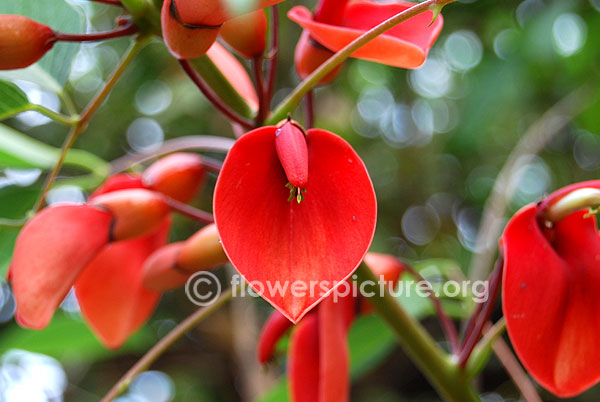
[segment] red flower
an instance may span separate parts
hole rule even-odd
[[[240,12],[227,8],[227,2],[220,0],[164,0],[162,8],[161,17],[163,36],[168,48],[175,57],[182,59],[188,59],[200,57],[208,50],[215,41],[224,22],[241,15]],[[268,7],[284,0],[260,0],[249,9],[244,9],[241,14]]]
[[[595,216],[590,216],[584,211],[569,212],[552,223],[546,219],[551,208],[578,189],[586,188],[600,189],[600,180],[574,184],[559,190],[537,205],[531,204],[521,209],[509,222],[501,239],[501,246],[504,255],[503,306],[509,335],[516,352],[526,368],[537,381],[557,396],[566,397],[578,394],[600,381],[600,368],[596,359],[600,352],[600,327],[598,322],[600,285],[600,238]]]
[[[349,374],[349,351],[346,339],[351,325],[355,318],[359,305],[356,298],[351,295],[335,298],[337,295],[330,295],[321,302],[315,311],[308,314],[295,326],[291,336],[288,353],[288,371],[292,401],[297,402],[340,402],[349,400],[350,379]],[[278,341],[292,326],[290,321],[277,311],[270,316],[262,330],[258,344],[258,360],[264,364],[273,358],[275,347]],[[371,270],[378,276],[383,276],[384,281],[391,286],[397,282],[403,270],[402,264],[394,257],[382,254],[368,253],[365,259]]]
[[[371,28],[399,13],[415,5],[415,3],[403,2],[385,2],[361,0],[351,2],[336,0],[322,0],[315,16],[306,8],[302,6],[296,6],[289,11],[288,17],[297,23],[309,33],[311,38],[319,44],[332,52],[337,52]],[[442,29],[443,21],[441,15],[430,25],[434,13],[429,11],[415,16],[393,28],[356,51],[352,56],[357,58],[403,68],[417,68],[423,64],[430,49]]]
[[[113,176],[91,196],[86,205],[65,204],[46,208],[25,225],[17,240],[10,271],[12,285],[17,305],[16,317],[18,322],[25,327],[40,329],[45,327],[71,287],[74,286],[83,316],[103,343],[110,348],[118,347],[147,320],[157,304],[160,294],[145,289],[142,285],[143,263],[151,253],[167,242],[170,223],[169,210],[162,194],[148,190],[139,176],[121,175]],[[204,176],[204,172],[199,172],[200,159],[184,154],[174,154],[155,163],[143,176],[148,188],[162,189],[168,195],[179,196],[183,200],[189,200],[165,183],[164,178],[176,183],[185,183],[191,188],[197,189]]]
[[[363,162],[347,142],[335,134],[319,129],[309,129],[306,135],[291,122],[287,122],[280,128],[272,126],[260,128],[243,135],[231,149],[224,163],[215,188],[214,203],[214,216],[223,247],[230,261],[251,286],[284,315],[295,323],[354,271],[364,256],[372,240],[376,219],[376,200],[372,184]],[[312,282],[322,284],[321,292],[291,292],[289,287],[298,282],[307,286]],[[282,292],[272,289],[276,285],[287,286]]]

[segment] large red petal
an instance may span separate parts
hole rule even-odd
[[[403,68],[417,68],[423,64],[429,51],[442,29],[443,21],[441,15],[430,25],[433,15],[432,11],[427,11],[411,18],[386,32],[359,49],[351,56],[358,58]],[[307,30],[316,41],[332,51],[336,52],[376,25],[415,5],[415,3],[403,2],[379,2],[360,0],[351,3],[345,7],[342,25],[332,25],[315,21],[310,11],[302,6],[296,6],[289,11],[288,17]]]
[[[320,378],[319,385],[319,402],[341,402],[349,400],[350,383],[349,376],[349,351],[346,337],[350,321],[353,316],[355,299],[351,297],[346,297],[336,300],[333,296],[329,296],[319,304],[318,310],[319,328],[319,344],[320,356],[319,360],[320,366],[319,374]]]
[[[142,270],[144,262],[150,254],[166,243],[170,223],[167,219],[155,233],[144,237],[112,243],[102,250],[87,266],[75,284],[76,294],[84,317],[106,347],[116,348],[122,345],[132,333],[136,331],[148,318],[152,314],[159,299],[159,293],[149,291],[142,286]]]
[[[290,340],[288,363],[288,375],[289,375],[291,399],[295,402],[319,402],[319,335],[318,318],[316,314],[309,314],[294,328]]]
[[[108,241],[112,217],[110,213],[88,205],[59,205],[44,209],[27,223],[17,238],[11,268],[12,284],[17,306],[16,317],[21,325],[36,329],[44,328],[49,322],[54,312],[66,295],[83,268]]]
[[[597,362],[597,357],[600,353],[600,298],[600,241],[594,217],[584,218],[585,212],[577,212],[556,223],[551,233],[553,238],[551,243],[543,234],[536,219],[537,207],[531,204],[519,211],[508,225],[503,236],[503,246],[505,259],[503,285],[503,307],[509,335],[519,357],[532,376],[546,388],[558,396],[567,397],[580,393],[600,380],[600,367]]]
[[[351,274],[362,260],[372,240],[376,219],[376,200],[372,184],[362,160],[341,137],[323,130],[309,130],[307,134],[309,169],[305,198],[299,205],[296,201],[288,202],[289,189],[285,187],[287,180],[276,153],[275,144],[275,127],[264,127],[242,136],[231,149],[224,164],[215,189],[214,204],[215,219],[225,252],[238,271],[256,291],[292,321],[296,322],[308,311]],[[292,292],[290,288],[296,284],[308,286],[308,291]],[[315,292],[310,292],[310,286],[316,286]]]

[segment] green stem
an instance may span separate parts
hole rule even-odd
[[[369,301],[394,332],[403,349],[420,369],[437,391],[446,401],[457,402],[474,402],[480,400],[471,385],[465,371],[461,370],[453,359],[449,356],[436,344],[434,340],[416,320],[410,316],[384,287],[383,293],[377,293]],[[377,284],[377,278],[363,262],[356,272],[359,283]]]
[[[369,30],[337,52],[296,87],[275,109],[273,113],[265,124],[273,124],[284,119],[288,114],[293,112],[308,91],[315,87],[321,80],[349,57],[357,50],[380,35],[397,25],[423,12],[430,10],[434,10],[434,16],[444,6],[457,0],[427,0],[412,7],[390,18]]]
[[[211,88],[220,99],[235,112],[246,119],[254,119],[255,113],[245,100],[210,58],[207,54],[190,61],[196,71],[201,77]]]
[[[149,350],[113,387],[102,400],[102,402],[110,402],[126,390],[136,376],[147,369],[167,350],[179,339],[203,320],[216,311],[228,301],[232,298],[233,292],[231,288],[225,292],[216,300],[212,304],[198,310],[183,321],[172,330]]]
[[[493,352],[492,347],[495,341],[503,334],[506,329],[506,322],[503,316],[498,322],[488,329],[471,354],[466,368],[470,378],[474,378],[484,367],[492,353]]]
[[[85,130],[90,119],[106,98],[126,69],[131,63],[140,51],[152,39],[147,36],[137,37],[125,54],[121,61],[102,88],[89,103],[75,126],[71,130],[62,148],[58,159],[54,167],[48,176],[45,183],[40,196],[33,211],[40,211],[44,206],[46,195],[54,183],[69,151],[80,134]]]
[[[41,105],[33,104],[29,107],[29,110],[36,111],[53,120],[64,125],[71,126],[75,126],[79,120],[77,116],[67,116],[49,109]]]

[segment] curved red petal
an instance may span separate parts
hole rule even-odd
[[[319,335],[319,379],[319,402],[341,402],[349,400],[350,383],[349,374],[349,351],[346,336],[350,321],[348,315],[354,312],[354,299],[350,297],[341,298],[336,301],[332,295],[320,302],[318,309]]]
[[[145,187],[165,195],[178,201],[186,203],[192,200],[203,184],[205,179],[206,173],[201,156],[197,154],[181,152],[177,152],[161,158],[156,161],[145,170],[142,176],[142,181]]]
[[[314,314],[310,314],[300,321],[293,331],[290,340],[288,363],[288,371],[291,399],[295,402],[315,402],[319,401],[319,338],[318,317]]]
[[[372,240],[376,219],[376,200],[372,184],[363,162],[347,142],[340,137],[324,130],[309,130],[307,134],[309,173],[304,202],[288,202],[290,191],[286,188],[287,180],[276,153],[275,144],[275,127],[262,127],[241,137],[231,149],[225,161],[215,189],[214,204],[215,220],[224,250],[232,263],[253,289],[291,320],[296,322],[338,285],[352,274],[364,256]],[[291,292],[291,286],[309,286],[318,285],[314,291]]]
[[[102,250],[87,266],[75,283],[75,289],[82,313],[84,317],[103,344],[110,348],[116,348],[122,345],[132,333],[136,331],[148,318],[152,314],[159,299],[160,294],[146,289],[142,285],[142,271],[144,262],[150,254],[166,243],[170,224],[170,220],[166,220],[154,234],[139,238],[112,243]]]
[[[600,353],[600,323],[597,319],[600,308],[598,296],[600,289],[600,240],[594,216],[586,218],[583,211],[572,214],[555,225],[552,231],[553,239],[551,244],[540,228],[536,219],[537,208],[534,204],[522,209],[512,218],[505,231],[502,240],[505,261],[503,283],[503,307],[509,335],[516,352],[532,376],[546,388],[558,396],[565,397],[572,396],[582,392],[600,380],[600,369],[596,358]]]
[[[208,51],[207,55],[239,94],[244,98],[250,108],[254,110],[258,110],[258,97],[256,93],[255,87],[246,70],[236,58],[224,47],[217,42],[215,42]]]
[[[441,31],[443,24],[443,19],[440,14],[430,26],[433,14],[430,10],[409,19],[386,32],[359,49],[351,56],[358,58],[403,68],[417,68],[423,64],[430,49]],[[334,52],[338,51],[368,30],[389,18],[415,5],[415,3],[403,2],[379,2],[360,0],[351,3],[345,7],[342,25],[332,25],[315,21],[310,11],[302,6],[296,6],[289,11],[288,17],[307,30],[316,41]]]
[[[288,319],[276,310],[269,316],[262,329],[258,340],[257,351],[258,360],[261,364],[265,364],[273,358],[276,344],[293,325]]]
[[[11,266],[12,286],[17,305],[16,316],[19,323],[24,326],[37,329],[44,328],[49,322],[55,310],[62,301],[85,266],[108,242],[112,217],[110,213],[88,205],[58,205],[44,209],[26,224],[17,239]]]

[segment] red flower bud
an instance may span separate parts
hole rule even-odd
[[[297,74],[301,79],[305,79],[307,77],[331,57],[335,54],[312,39],[308,31],[303,31],[295,50],[295,66]],[[334,80],[341,69],[343,65],[340,65],[333,70],[322,79],[319,81],[319,85],[325,85]]]
[[[205,54],[215,41],[219,33],[221,23],[214,25],[208,25],[188,17],[188,15],[181,12],[179,5],[187,3],[185,1],[165,0],[161,12],[161,21],[164,41],[172,54],[179,59],[190,59],[199,57]]]
[[[167,245],[157,250],[145,261],[143,271],[143,286],[150,290],[161,292],[177,288],[185,284],[191,273],[186,273],[178,268],[176,262],[177,256],[181,250],[183,242],[175,242]]]
[[[159,227],[169,212],[169,208],[160,194],[148,190],[140,189],[128,189],[103,194],[96,197],[91,201],[92,205],[103,207],[109,211],[114,216],[114,222],[111,233],[111,240],[116,241],[134,238],[151,232]]]
[[[177,264],[183,271],[194,272],[202,270],[208,270],[229,262],[220,242],[219,236],[217,230],[216,225],[210,224],[201,229],[185,241],[177,258]]]
[[[282,314],[276,310],[269,316],[262,329],[258,340],[257,351],[258,361],[262,364],[266,364],[273,358],[275,347],[277,343],[294,324]]]
[[[266,44],[266,38],[267,20],[263,10],[258,10],[229,20],[223,24],[220,34],[225,42],[243,56],[247,58],[253,58],[261,55],[264,51]]]
[[[302,191],[306,189],[306,185],[308,180],[308,149],[305,135],[301,129],[294,123],[287,121],[275,131],[275,144],[278,157],[284,170],[289,183],[291,185],[290,192],[290,201],[293,197],[297,197],[297,202],[300,203],[303,197]]]
[[[34,63],[43,57],[47,51],[51,49],[56,40],[54,35],[54,31],[49,27],[21,15],[10,15],[0,14],[0,70],[6,70],[24,68]]]
[[[181,202],[188,202],[195,196],[204,181],[206,173],[200,156],[196,154],[186,153],[175,153],[160,159],[147,168],[142,176],[144,186],[151,190],[159,192],[169,197]]]
[[[399,280],[404,270],[404,265],[394,256],[385,254],[369,252],[365,256],[364,261],[372,272],[373,272],[378,280],[383,279],[392,290]],[[365,299],[361,299],[361,313],[366,314],[370,313],[374,310],[372,305]]]

